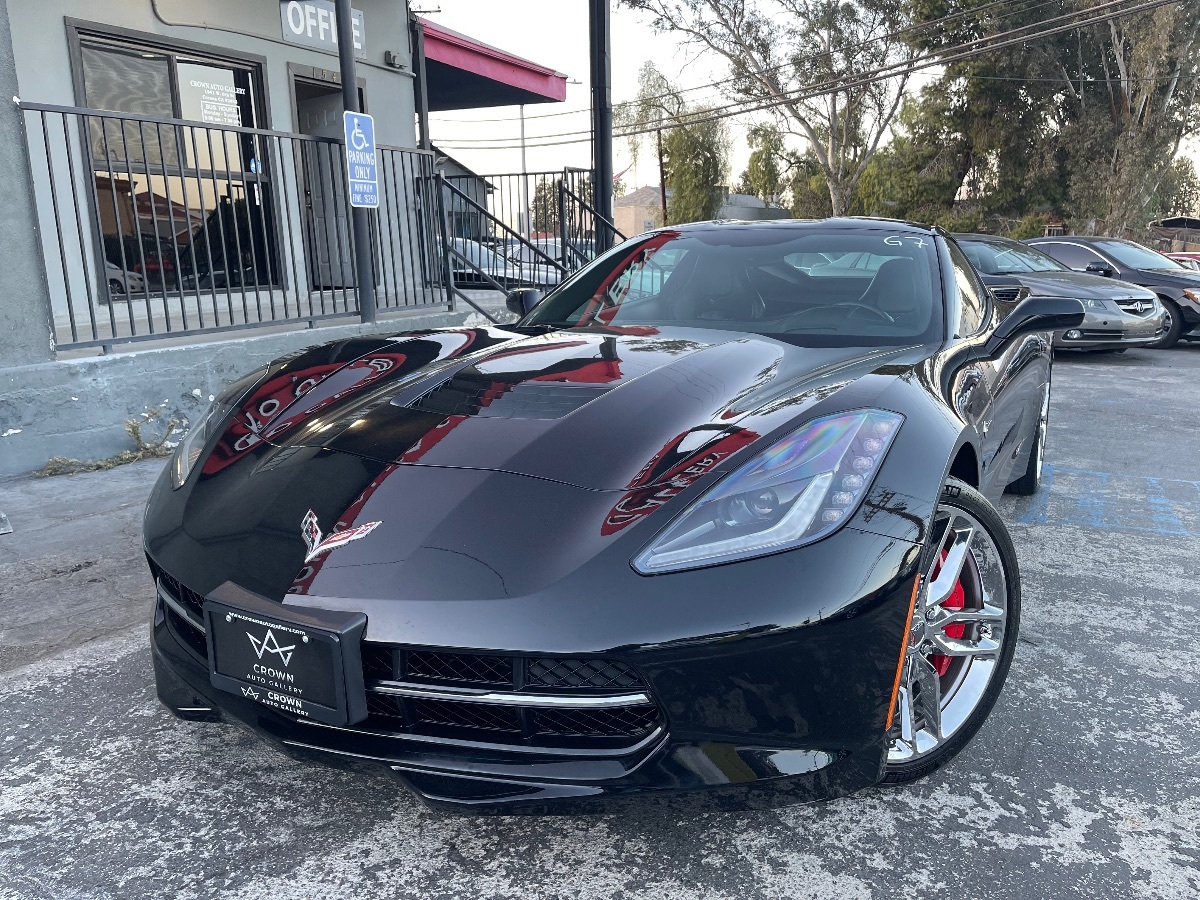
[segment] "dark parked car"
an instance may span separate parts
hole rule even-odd
[[[1029,239],[1025,243],[1038,248],[1075,271],[1084,271],[1133,283],[1154,291],[1159,298],[1166,312],[1164,336],[1154,346],[1165,348],[1173,347],[1180,338],[1200,339],[1200,273],[1193,272],[1162,254],[1134,242],[1121,239],[1089,236],[1061,236]]]
[[[1050,389],[1050,333],[1083,320],[1079,301],[1030,297],[1003,318],[963,254],[943,232],[890,221],[837,219],[820,222],[712,223],[662,230],[620,244],[540,301],[535,289],[513,292],[509,305],[530,312],[516,325],[345,339],[263,367],[226,389],[185,438],[148,500],[144,545],[158,587],[152,641],[158,696],[179,717],[236,720],[293,752],[386,765],[426,801],[476,809],[543,810],[639,792],[724,790],[735,798],[813,799],[925,776],[959,753],[983,723],[1003,686],[1016,643],[1022,597],[1017,563],[1007,530],[991,504],[1007,487],[1028,494],[1039,487]],[[866,254],[871,265],[841,276],[810,277],[799,264],[814,255]]]
[[[1061,330],[1054,335],[1054,347],[1098,351],[1122,351],[1131,347],[1155,345],[1166,331],[1166,313],[1153,292],[1133,284],[1085,272],[1076,272],[1036,248],[1008,238],[975,234],[955,234],[956,241],[1001,303],[1013,303],[1030,295],[1074,298],[1084,303],[1086,318],[1079,327]]]

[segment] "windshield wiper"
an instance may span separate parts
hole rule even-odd
[[[522,325],[514,323],[496,325],[498,328],[511,331],[519,334],[530,335],[536,335],[543,334],[559,330],[562,326],[543,324],[534,324]]]

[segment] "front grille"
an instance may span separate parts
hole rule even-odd
[[[193,615],[196,621],[203,622],[203,596],[189,589],[167,573],[152,560],[148,559],[153,577],[185,608]],[[207,660],[207,638],[192,622],[164,604],[165,615],[171,628],[182,642],[198,659]]]
[[[1154,310],[1154,303],[1144,300],[1140,301],[1133,299],[1122,299],[1116,301],[1118,306],[1123,312],[1144,317],[1149,316]],[[1139,301],[1142,305],[1141,309],[1138,308]]]
[[[612,389],[605,385],[559,381],[529,381],[512,384],[475,378],[453,377],[412,403],[411,407],[422,411],[448,415],[542,419],[556,419],[565,416]]]
[[[161,580],[163,584],[182,605],[195,615],[197,621],[203,621],[203,596],[186,587],[156,564],[153,560],[148,560],[153,577],[157,580]]]
[[[364,640],[362,655],[367,680],[393,680],[407,682],[425,682],[452,687],[514,689],[519,684],[530,690],[555,689],[604,691],[645,689],[645,682],[631,667],[619,661],[597,658],[527,657],[463,653],[423,649],[406,649]]]
[[[1087,340],[1119,340],[1123,338],[1123,332],[1120,330],[1106,329],[1082,329],[1082,339]]]
[[[386,734],[405,734],[542,748],[623,749],[643,739],[664,723],[657,704],[630,697],[622,706],[589,708],[588,703],[611,702],[615,695],[649,692],[644,677],[623,661],[588,657],[545,657],[461,652],[430,648],[410,648],[363,640],[360,654],[367,691],[368,718],[354,728]],[[519,703],[482,703],[460,698],[399,696],[371,689],[379,682],[401,682],[419,690],[479,691],[534,695],[524,702],[538,702],[542,695],[573,699],[580,706],[546,708]],[[203,596],[187,588],[150,560],[151,573],[199,620],[203,620]],[[206,637],[184,618],[167,607],[167,618],[178,637],[200,658],[207,658]]]
[[[635,737],[648,733],[657,724],[658,712],[652,704],[609,709],[566,709],[536,710],[533,714],[535,730],[539,733],[563,736],[594,737],[626,736]]]
[[[637,702],[615,707],[587,708],[587,702],[616,695],[647,692],[645,680],[630,666],[617,660],[583,657],[532,657],[452,652],[435,649],[412,649],[366,641],[361,645],[365,679],[368,687],[369,718],[356,728],[390,733],[412,734],[541,747],[583,746],[601,748],[626,746],[650,734],[663,720],[655,703]],[[581,707],[551,708],[500,703],[473,702],[470,697],[430,699],[381,693],[388,687],[377,682],[395,682],[420,690],[422,685],[453,690],[511,693],[516,701],[522,694],[576,698]]]
[[[513,687],[513,666],[511,660],[506,657],[413,650],[404,654],[406,665],[403,676],[404,680],[431,681],[441,683],[460,683],[468,685],[485,685]]]
[[[601,659],[538,658],[529,661],[526,683],[530,685],[561,688],[593,688],[604,689],[613,688],[630,689],[643,687],[643,683],[639,676],[623,663]]]

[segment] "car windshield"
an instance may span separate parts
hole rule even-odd
[[[680,326],[753,332],[812,346],[904,345],[942,339],[943,330],[935,239],[915,232],[880,229],[834,229],[818,226],[772,227],[728,225],[694,230],[656,232],[621,244],[573,276],[546,298],[522,324],[563,328]]]
[[[1000,275],[1055,271],[1070,271],[1067,267],[1035,248],[1015,242],[1003,241],[975,241],[967,239],[959,239],[958,243],[964,253],[979,272],[991,275]]]
[[[1094,245],[1104,251],[1121,265],[1137,269],[1183,269],[1178,263],[1155,251],[1135,243],[1117,240],[1094,241]]]

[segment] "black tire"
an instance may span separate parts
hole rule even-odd
[[[1031,448],[1025,470],[1019,477],[1008,484],[1005,489],[1006,493],[1027,496],[1035,494],[1041,489],[1045,447],[1048,430],[1049,396],[1050,385],[1047,383],[1041,411],[1034,436],[1034,444]]]
[[[1180,308],[1171,300],[1159,297],[1167,315],[1167,328],[1163,336],[1158,341],[1148,346],[1152,349],[1171,349],[1179,342],[1183,327],[1183,317]]]
[[[959,726],[930,751],[908,761],[887,760],[880,785],[901,785],[923,777],[946,765],[967,746],[989,716],[1004,686],[1018,641],[1021,605],[1020,577],[1016,553],[1006,527],[988,500],[966,483],[950,477],[944,486],[937,513],[961,511],[982,526],[1003,572],[1005,589],[1003,630],[986,685],[974,701],[974,706]],[[935,552],[943,546],[939,540],[949,529],[931,528],[930,542],[923,553],[922,572],[930,572]],[[969,682],[964,678],[961,691]],[[922,584],[922,594],[929,585]],[[893,731],[900,727],[893,722]],[[994,593],[988,596],[994,601]]]

